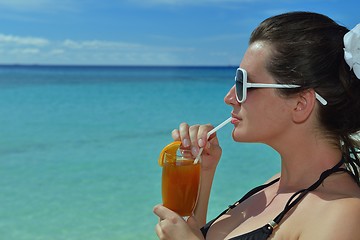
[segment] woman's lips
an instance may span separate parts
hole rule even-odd
[[[236,124],[237,123],[241,121],[235,118],[232,118],[231,122],[232,124]]]
[[[232,114],[232,116],[231,123],[234,124],[239,123],[242,119]]]

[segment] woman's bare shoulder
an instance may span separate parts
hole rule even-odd
[[[299,239],[303,239],[332,240],[338,239],[347,240],[358,240],[360,235],[360,230],[359,226],[360,218],[360,197],[355,195],[356,196],[347,196],[343,195],[345,196],[334,198],[329,201],[324,199],[323,204],[319,205],[314,205],[314,207],[321,207],[313,212],[319,213],[308,218],[309,221],[303,231]]]

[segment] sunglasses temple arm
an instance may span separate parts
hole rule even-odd
[[[325,105],[323,106],[327,105],[327,101],[317,93],[315,92],[316,99],[323,105]]]

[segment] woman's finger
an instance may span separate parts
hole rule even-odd
[[[179,127],[179,131],[180,137],[182,143],[182,147],[185,148],[189,148],[191,143],[190,141],[189,130],[189,125],[186,123],[181,123]]]
[[[197,156],[198,152],[199,152],[198,141],[198,132],[200,125],[192,125],[194,126],[190,126],[189,130],[191,145],[191,151],[193,155],[193,156]]]
[[[169,209],[165,207],[161,204],[157,204],[153,209],[153,212],[160,218],[160,222],[161,221],[165,219],[171,219],[171,220],[179,218],[178,214]]]
[[[178,129],[174,129],[171,133],[172,137],[174,141],[181,141],[180,134]]]
[[[212,130],[214,127],[212,125],[208,124],[204,125],[201,125],[198,132],[198,143],[199,147],[203,148],[204,147],[205,147],[208,140],[207,136],[208,132]]]
[[[159,217],[160,221],[164,219],[165,219],[166,215],[166,208],[161,204],[159,204],[155,206],[154,205],[153,212]]]
[[[157,235],[159,238],[159,239],[163,239],[163,235],[164,235],[161,227],[160,226],[160,222],[161,222],[160,220],[158,224],[156,224],[155,229],[155,231]]]

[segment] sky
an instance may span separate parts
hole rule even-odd
[[[247,47],[249,36],[251,32],[262,20],[273,15],[291,11],[312,11],[327,15],[339,23],[349,28],[353,28],[360,20],[360,0],[354,0],[246,0],[63,0],[0,0],[0,64],[101,65],[158,65],[165,66],[169,65],[186,66],[191,65],[200,66],[238,66]]]

